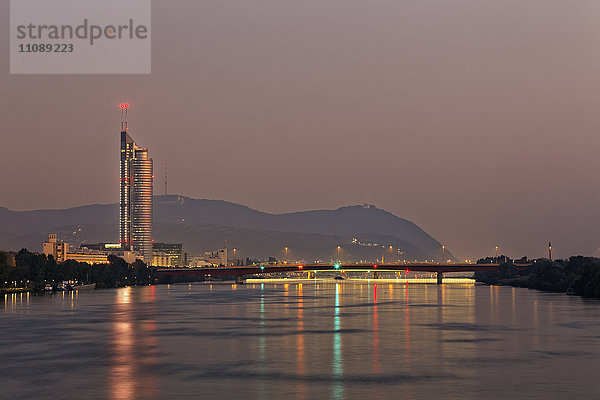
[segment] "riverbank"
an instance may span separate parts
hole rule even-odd
[[[576,256],[568,259],[551,261],[547,259],[536,260],[530,268],[517,268],[510,262],[501,264],[498,271],[481,271],[475,273],[474,278],[479,282],[490,285],[499,285],[535,289],[552,292],[579,295],[579,296],[600,298],[600,258]]]

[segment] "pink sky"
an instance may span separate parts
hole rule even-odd
[[[588,0],[410,0],[303,0],[164,0],[152,2],[153,74],[146,76],[9,76],[9,0],[0,2],[0,99],[0,127],[4,145],[0,158],[0,205],[16,210],[67,207],[91,203],[118,202],[118,148],[121,100],[130,103],[130,133],[141,146],[148,146],[155,163],[155,193],[163,192],[162,164],[169,162],[169,191],[194,197],[228,200],[273,213],[371,203],[417,223],[462,258],[493,255],[495,244],[512,256],[543,256],[549,240],[558,258],[573,254],[600,255],[600,27],[600,2]]]

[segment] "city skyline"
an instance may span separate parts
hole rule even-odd
[[[531,399],[596,398],[600,385],[595,377],[600,364],[600,115],[600,0],[395,0],[179,0],[0,0],[0,49],[7,61],[0,64],[0,115],[4,151],[0,159],[0,294],[3,298],[0,355],[8,363],[0,379],[1,398],[127,399],[242,398],[277,399]]]
[[[61,208],[94,203],[112,203],[119,193],[114,183],[119,175],[110,132],[119,121],[115,111],[121,101],[130,101],[138,141],[151,148],[157,166],[157,194],[162,191],[162,164],[169,162],[169,192],[197,198],[223,199],[268,212],[288,212],[369,203],[415,222],[462,257],[494,254],[496,245],[508,253],[544,256],[546,243],[552,240],[557,258],[575,254],[600,255],[600,187],[596,179],[600,97],[596,73],[600,60],[600,46],[593,38],[600,36],[599,2],[515,4],[510,14],[499,1],[484,8],[469,0],[448,4],[437,0],[428,4],[349,3],[343,18],[336,9],[309,2],[303,6],[275,3],[236,5],[183,3],[176,9],[158,2],[155,6],[153,75],[149,76],[9,76],[7,64],[2,64],[0,115],[6,132],[19,132],[8,138],[12,151],[0,160],[0,177],[8,189],[0,192],[0,206],[15,210]],[[70,178],[57,190],[53,183],[38,178],[50,166]],[[8,22],[8,1],[0,2],[0,13]],[[172,48],[174,42],[191,50],[185,54]],[[181,21],[181,30],[173,30],[171,21]]]

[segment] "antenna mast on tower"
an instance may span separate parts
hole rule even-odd
[[[168,183],[167,176],[168,178],[167,171],[167,162],[165,162],[164,167],[165,178],[164,179],[164,194],[166,197],[168,193],[167,189],[168,187]]]
[[[127,125],[127,121],[128,107],[129,107],[128,103],[122,103],[120,106],[122,111],[121,116],[121,131],[122,131],[126,132],[128,128]]]

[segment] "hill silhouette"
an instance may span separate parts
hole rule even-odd
[[[351,261],[375,261],[383,256],[385,261],[441,259],[440,243],[415,224],[374,206],[364,205],[343,207],[333,210],[322,210],[277,214],[261,212],[242,205],[220,200],[195,199],[177,195],[154,197],[154,239],[159,242],[182,242],[188,254],[193,255],[221,247],[227,239],[229,249],[236,247],[238,258],[270,257],[284,258],[284,247],[288,246],[288,259],[310,261],[318,260],[328,261],[337,259],[337,245],[341,246],[341,259]],[[60,238],[77,246],[82,243],[115,242],[118,236],[118,204],[103,205],[95,204],[67,209],[53,210],[13,211],[0,207],[0,249],[15,250],[25,247],[38,252],[48,232],[58,233]],[[447,250],[446,257],[453,258]]]

